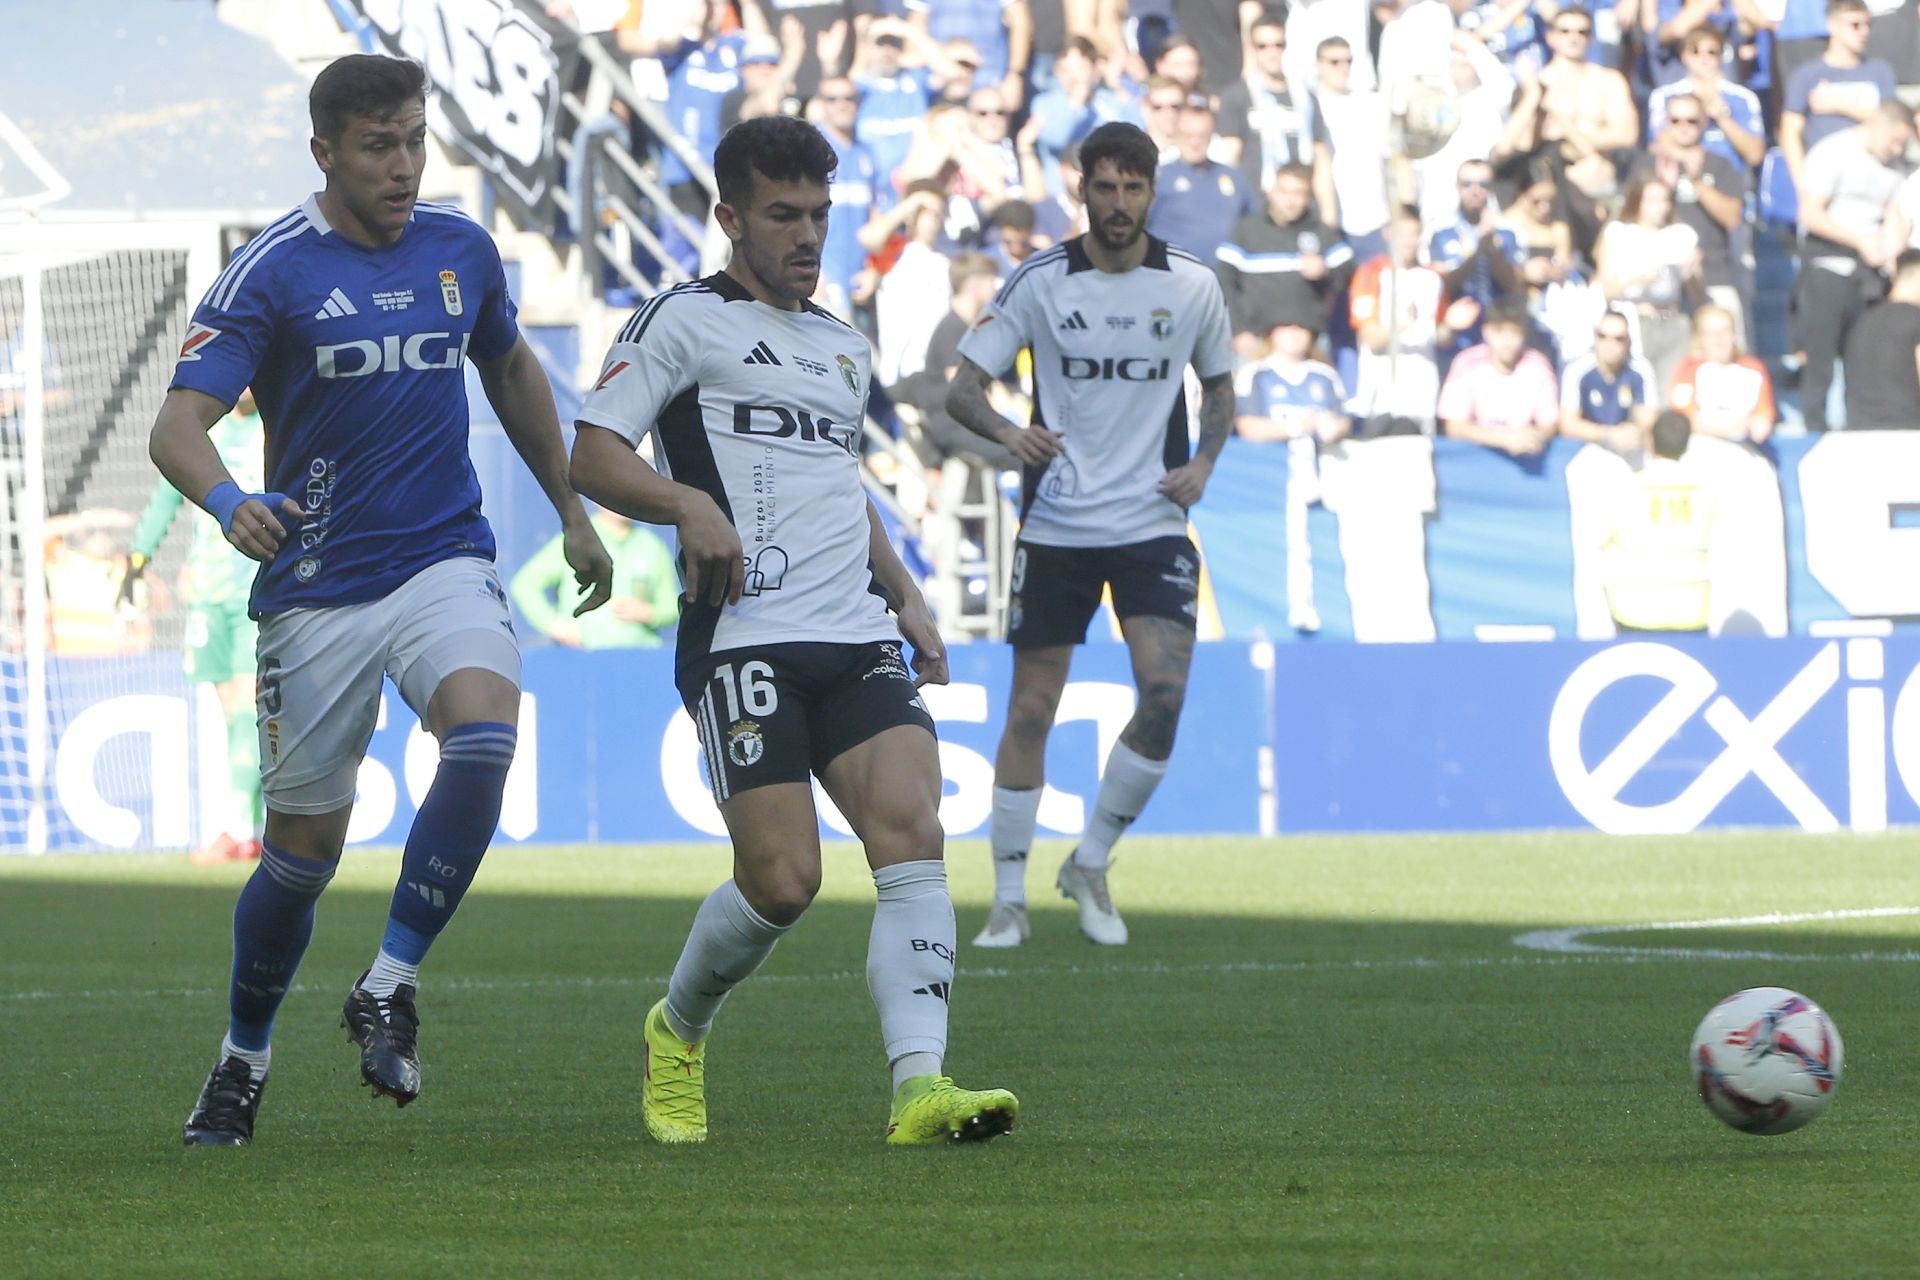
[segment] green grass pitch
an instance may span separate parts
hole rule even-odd
[[[863,972],[872,887],[852,846],[830,846],[823,897],[759,975],[731,998],[709,1047],[712,1138],[702,1149],[662,1149],[645,1138],[637,1103],[640,1016],[663,987],[697,900],[727,872],[724,848],[497,849],[423,975],[423,1098],[404,1112],[368,1098],[337,1020],[341,996],[375,949],[397,861],[392,853],[351,852],[321,908],[316,940],[278,1022],[273,1073],[253,1148],[184,1151],[178,1132],[223,1030],[229,913],[245,867],[195,868],[176,856],[0,860],[0,1276],[1225,1277],[1911,1276],[1918,1274],[1916,1118],[1920,1113],[1920,914],[1588,935],[1586,942],[1649,952],[1544,953],[1515,945],[1526,930],[1920,906],[1913,839],[1734,834],[1667,840],[1555,836],[1125,841],[1112,881],[1135,941],[1119,951],[1088,946],[1049,883],[1064,844],[1035,850],[1035,941],[1016,953],[971,950],[991,879],[980,843],[950,849],[962,942],[948,1067],[960,1083],[1011,1086],[1025,1104],[1017,1133],[982,1147],[890,1151],[881,1143],[888,1093]],[[1684,1057],[1695,1022],[1723,994],[1764,983],[1804,990],[1832,1012],[1847,1042],[1846,1077],[1827,1116],[1797,1134],[1755,1139],[1721,1127],[1693,1096]]]

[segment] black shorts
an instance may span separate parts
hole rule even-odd
[[[1017,542],[1010,581],[1008,642],[1019,648],[1083,644],[1089,623],[1101,603],[1104,588],[1111,587],[1114,612],[1122,621],[1138,616],[1163,617],[1196,628],[1200,557],[1189,537],[1174,535],[1116,547],[1057,547]]]
[[[813,643],[772,644],[713,653],[685,666],[675,675],[679,692],[699,731],[708,779],[718,805],[740,791],[778,783],[805,782],[847,750],[897,725],[912,724],[936,732],[897,641],[857,644]]]

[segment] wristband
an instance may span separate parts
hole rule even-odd
[[[229,531],[238,508],[243,505],[249,495],[243,492],[237,484],[229,480],[216,485],[206,496],[202,504],[216,519],[223,532]]]

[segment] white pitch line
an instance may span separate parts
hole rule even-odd
[[[1703,951],[1600,947],[1577,943],[1554,954],[1441,958],[1425,957],[1307,961],[1252,961],[1188,964],[1153,962],[961,968],[957,980],[993,981],[1065,977],[1093,978],[1144,975],[1254,975],[1462,969],[1520,968],[1642,963],[1671,958],[1768,958],[1817,961],[1868,962],[1889,960],[1920,961],[1920,952],[1771,957],[1768,953],[1727,953],[1722,957]],[[511,979],[455,978],[433,983],[426,991],[502,992],[530,990],[661,989],[669,979],[664,975]],[[207,986],[194,988],[53,990],[43,988],[0,993],[0,1002],[75,1001],[143,1001],[161,999],[203,999],[225,994],[227,988]],[[865,970],[837,970],[803,974],[755,974],[753,985],[865,982]],[[1609,926],[1521,935],[1515,942],[1549,933],[1581,934],[1626,929],[1705,927],[1700,924]],[[298,983],[290,991],[301,994],[338,993],[339,986]],[[1920,914],[1919,909],[1884,909],[1880,914]]]
[[[1532,931],[1515,936],[1513,944],[1524,949],[1566,955],[1644,959],[1671,958],[1772,961],[1830,960],[1909,963],[1920,961],[1920,952],[1909,950],[1885,952],[1866,951],[1824,956],[1775,951],[1676,947],[1638,947],[1586,942],[1581,939],[1595,935],[1749,927],[1878,918],[1920,916],[1920,907],[1899,906],[1792,913],[1770,913],[1754,916],[1589,926]]]

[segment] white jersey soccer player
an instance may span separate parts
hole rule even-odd
[[[1037,255],[1015,272],[960,343],[963,362],[947,404],[956,420],[1013,451],[1024,463],[1021,528],[1010,578],[1008,638],[1016,654],[1008,717],[997,755],[991,835],[996,875],[995,905],[975,945],[1011,948],[1029,937],[1023,880],[1044,781],[1044,748],[1077,645],[1108,588],[1131,656],[1138,693],[1137,709],[1107,759],[1091,819],[1056,880],[1061,892],[1078,903],[1081,930],[1094,942],[1118,946],[1129,936],[1107,889],[1111,846],[1145,806],[1167,768],[1184,695],[1195,633],[1200,559],[1186,532],[1186,510],[1198,501],[1230,430],[1233,412],[1231,328],[1218,279],[1200,259],[1143,233],[1157,165],[1156,148],[1140,129],[1116,122],[1099,127],[1080,144],[1090,232]],[[1033,422],[1023,430],[1004,420],[988,403],[984,389],[1029,347],[1033,357]],[[1190,364],[1203,384],[1197,448],[1191,450],[1183,376]]]
[[[734,245],[727,270],[655,296],[620,332],[580,412],[571,473],[581,491],[623,515],[678,527],[685,581],[675,681],[698,730],[714,797],[734,842],[734,875],[703,902],[664,996],[648,1013],[642,1107],[648,1133],[667,1144],[705,1140],[704,1043],[726,994],[755,971],[808,906],[821,881],[820,850],[811,779],[816,776],[863,841],[878,892],[866,970],[895,1087],[886,1141],[902,1145],[991,1138],[1012,1128],[1019,1104],[1007,1090],[963,1091],[942,1073],[957,933],[942,858],[938,741],[917,686],[946,681],[946,655],[920,590],[895,554],[862,486],[857,451],[870,381],[870,350],[863,336],[809,301],[817,288],[835,152],[816,128],[787,117],[760,117],[734,126],[716,149],[717,217]],[[651,433],[659,473],[638,459],[636,446]]]
[[[249,610],[259,622],[257,708],[266,816],[260,863],[236,904],[227,1037],[182,1135],[189,1145],[242,1145],[250,1141],[268,1070],[270,1030],[312,934],[316,904],[339,860],[386,678],[440,742],[439,766],[410,830],[380,950],[347,997],[341,1021],[359,1047],[362,1082],[405,1107],[420,1091],[415,994],[418,966],[468,889],[492,838],[516,741],[520,660],[469,453],[463,365],[471,357],[502,425],[562,517],[567,556],[596,608],[610,596],[611,563],[566,480],[566,459],[549,383],[519,332],[498,251],[483,228],[453,209],[415,203],[425,147],[425,71],[407,60],[355,54],[329,64],[311,87],[312,153],[326,176],[326,189],[271,225],[237,254],[196,311],[151,438],[151,455],[169,483],[213,514],[230,543],[260,563]],[[242,491],[206,433],[250,385],[264,422],[266,493]]]

